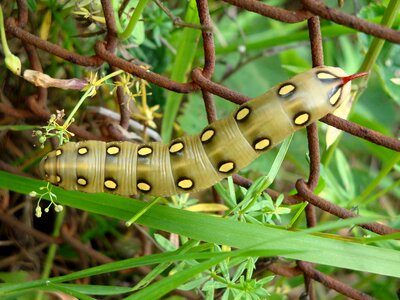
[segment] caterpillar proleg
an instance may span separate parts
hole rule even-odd
[[[179,137],[168,144],[157,142],[142,144],[115,141],[111,142],[92,141],[70,142],[47,154],[40,163],[40,171],[44,179],[66,189],[88,192],[108,192],[124,195],[132,195],[143,193],[158,196],[168,196],[181,193],[198,191],[209,187],[226,177],[238,172],[261,154],[278,144],[293,132],[298,130],[334,111],[350,93],[351,87],[350,81],[365,74],[347,75],[341,68],[323,66],[314,68],[277,85],[264,94],[255,98],[240,106],[228,117],[209,124],[199,135]]]

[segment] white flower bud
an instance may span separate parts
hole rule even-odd
[[[38,205],[35,210],[35,216],[38,218],[40,218],[42,214],[42,213],[41,209]]]

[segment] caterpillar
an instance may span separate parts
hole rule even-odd
[[[167,144],[156,142],[141,144],[124,141],[103,142],[95,141],[69,142],[48,153],[41,161],[39,169],[42,177],[46,180],[65,189],[87,192],[108,192],[124,195],[136,195],[140,193],[156,196],[168,196],[188,192],[193,192],[208,188],[224,178],[237,172],[246,166],[261,154],[278,144],[293,132],[306,126],[332,112],[346,99],[351,89],[350,81],[365,74],[356,74],[349,76],[340,68],[324,66],[311,69],[271,88],[268,92],[243,104],[226,118],[211,123],[198,135],[178,138]]]

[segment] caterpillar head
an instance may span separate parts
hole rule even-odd
[[[323,88],[327,93],[326,95],[329,102],[334,108],[338,106],[345,101],[350,94],[351,88],[351,81],[355,79],[368,74],[369,73],[363,73],[348,75],[341,69],[336,67],[329,67],[326,66],[322,67],[318,67],[313,69],[315,73],[316,78],[324,88]]]
[[[294,125],[300,126],[304,126],[319,119],[327,114],[332,112],[344,102],[349,97],[351,89],[351,81],[359,77],[366,75],[368,73],[363,73],[351,75],[346,74],[342,69],[335,67],[324,66],[317,67],[294,77],[276,88],[276,92],[281,101],[283,108],[288,116],[293,117]]]

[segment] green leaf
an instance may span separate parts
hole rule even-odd
[[[33,12],[36,12],[37,8],[37,1],[35,0],[28,0],[27,2],[29,10]]]
[[[167,239],[163,236],[159,234],[154,234],[154,238],[157,242],[164,250],[169,251],[173,251],[177,250],[177,247],[173,244]]]
[[[341,150],[337,148],[335,154],[337,166],[338,171],[343,185],[346,192],[346,193],[350,199],[354,197],[355,195],[355,185],[353,177],[350,166]]]
[[[181,210],[159,205],[155,205],[138,220],[139,223],[155,229],[171,232],[197,240],[239,248],[245,248],[277,250],[295,250],[300,252],[280,255],[287,258],[302,260],[320,264],[396,277],[400,277],[400,251],[346,241],[342,241],[340,236],[325,235],[321,234],[318,236],[289,231],[272,226],[268,227],[260,225],[242,223],[227,219]],[[140,201],[109,194],[89,194],[63,190],[54,186],[53,192],[57,194],[59,204],[66,205],[111,217],[126,220],[143,208],[147,204]],[[7,189],[26,194],[40,186],[42,182],[37,180],[23,177],[0,171],[0,188]]]
[[[184,28],[180,37],[180,41],[176,55],[171,75],[171,79],[180,82],[186,82],[187,74],[191,67],[195,55],[199,37],[200,35],[200,30],[191,28]],[[168,91],[167,100],[164,112],[164,116],[162,122],[161,135],[165,143],[170,141],[174,123],[182,100],[183,94]],[[195,0],[191,0],[189,4],[185,19],[185,21],[190,23],[199,24],[197,9]]]
[[[159,299],[163,296],[181,285],[200,273],[223,261],[227,258],[233,255],[246,255],[245,252],[236,251],[236,253],[230,252],[226,253],[221,253],[210,259],[193,266],[189,268],[174,274],[154,283],[146,288],[124,299],[130,300],[143,299]],[[250,251],[247,255],[251,255]]]
[[[38,128],[38,126],[32,125],[24,125],[20,124],[22,125],[1,125],[0,127],[0,131],[10,130],[15,131],[25,131],[32,130],[36,128]]]
[[[292,140],[293,136],[293,134],[286,138],[280,147],[279,151],[276,157],[275,158],[268,175],[269,182],[271,183],[275,180],[276,176],[281,168],[281,166],[288,150]]]
[[[239,250],[233,252],[217,253],[192,253],[182,254],[178,251],[171,253],[166,253],[150,255],[143,257],[134,258],[106,264],[90,268],[66,275],[47,279],[43,279],[14,284],[4,284],[0,286],[0,296],[7,296],[33,289],[40,290],[61,290],[74,295],[79,295],[79,300],[84,298],[83,292],[88,292],[98,294],[105,290],[102,286],[84,289],[86,287],[79,288],[74,285],[64,285],[59,283],[101,274],[108,274],[108,273],[146,265],[161,263],[169,263],[179,260],[194,260],[192,259],[206,260],[205,263],[201,263],[175,274],[176,275],[171,281],[171,276],[157,283],[155,287],[150,287],[149,290],[143,288],[140,293],[162,293],[166,294],[174,289],[183,282],[187,281],[194,276],[208,268],[227,258],[245,256],[276,256],[286,252],[281,250],[277,251],[275,250],[267,251],[253,250],[249,251]],[[112,294],[117,291],[126,292],[126,290],[119,289],[118,287],[111,287],[109,293]],[[154,298],[145,298],[148,299],[156,299]]]
[[[77,291],[78,290],[72,289],[68,286],[70,285],[55,284],[51,283],[47,283],[47,286],[51,289],[55,289],[55,290],[63,292],[65,294],[73,296],[78,299],[83,300],[95,300],[95,298],[93,298],[82,293]]]
[[[49,290],[55,290],[68,289],[69,291],[73,291],[81,294],[94,295],[99,295],[106,296],[113,295],[119,295],[123,293],[127,293],[131,291],[131,287],[123,287],[115,286],[99,285],[77,284],[71,284],[59,283],[57,284],[53,284],[49,286]]]

